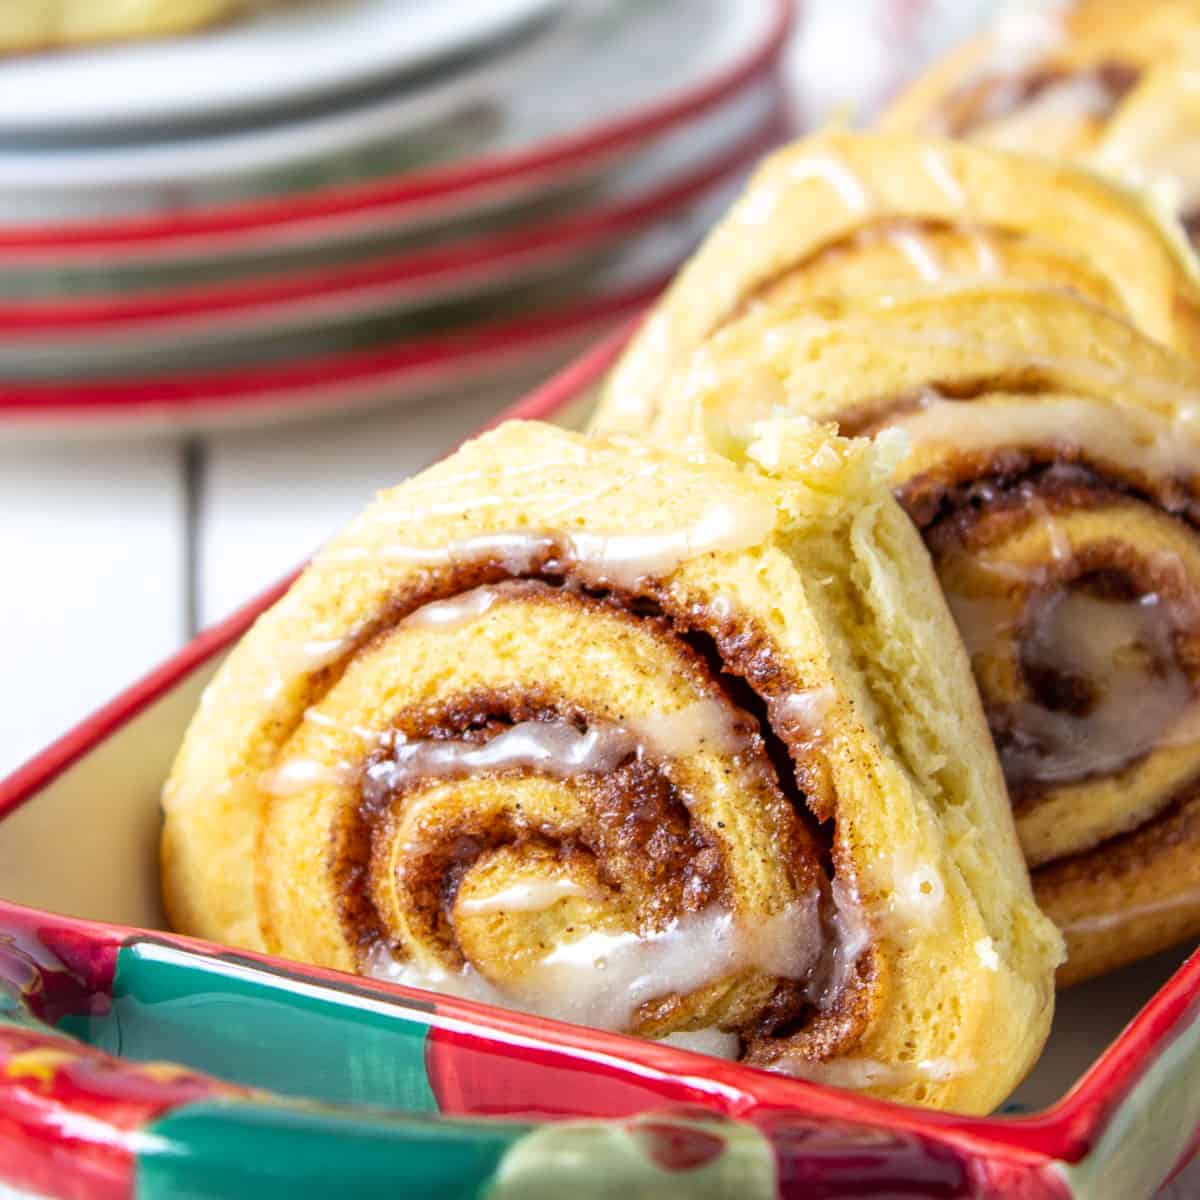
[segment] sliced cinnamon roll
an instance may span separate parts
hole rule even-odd
[[[951,291],[965,282],[1021,282],[1067,290],[1121,316],[1153,339],[1194,358],[1200,345],[1200,301],[1195,264],[1178,224],[1160,219],[1135,193],[1079,168],[962,143],[831,130],[776,153],[764,163],[739,201],[679,276],[613,372],[594,426],[597,430],[635,432],[651,427],[667,379],[707,337],[756,308],[815,302],[828,295],[902,293],[920,288]]]
[[[895,471],[896,494],[922,533],[967,647],[1008,782],[1020,837],[1043,908],[1066,932],[1069,956],[1059,980],[1070,983],[1200,934],[1200,383],[1198,370],[1104,311],[1064,294],[1037,289],[962,288],[956,292],[759,309],[710,338],[662,402],[656,433],[669,441],[691,433],[735,456],[760,419],[781,409],[839,422],[849,432],[904,431]]]
[[[1194,237],[1200,227],[1200,159],[1195,150],[1200,133],[1200,6],[1192,0],[1161,0],[1149,5],[1133,0],[1078,0],[1071,4],[1006,11],[987,34],[957,51],[912,84],[896,101],[881,123],[886,130],[966,138],[1005,148],[1073,159],[1107,170],[1130,183],[1150,186],[1181,218]]]
[[[509,423],[381,498],[325,550],[229,657],[195,716],[164,796],[163,884],[175,928],[214,939],[653,1038],[673,1037],[763,1066],[819,1077],[833,1065],[887,1097],[982,1112],[1003,1098],[1036,1057],[1048,1029],[1060,940],[1034,904],[969,668],[915,532],[892,498],[870,445],[788,425],[747,448],[744,465]]]

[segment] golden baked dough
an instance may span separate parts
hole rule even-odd
[[[1012,794],[1019,834],[1042,906],[1066,930],[1069,958],[1059,977],[1069,983],[1200,934],[1200,841],[1192,836],[1200,803],[1200,371],[1119,319],[1062,292],[1043,288],[963,286],[957,288],[760,306],[713,335],[662,392],[653,436],[671,444],[691,437],[735,455],[766,415],[786,411],[837,422],[849,433],[902,429],[907,443],[895,472],[897,495],[922,532],[965,640]]]
[[[1149,185],[1183,220],[1193,234],[1200,232],[1200,36],[1200,4],[1195,0],[1078,0],[1074,4],[1006,14],[995,29],[952,54],[912,84],[883,117],[883,129],[967,138],[1006,148],[1086,161],[1132,183]]]
[[[641,1034],[724,1040],[745,1061],[937,1107],[986,1112],[1003,1099],[1037,1057],[1049,1027],[1060,938],[1035,905],[967,661],[915,530],[888,493],[887,470],[866,440],[848,441],[795,421],[763,422],[736,462],[575,435],[532,423],[508,423],[387,493],[321,552],[283,600],[257,622],[206,692],[164,792],[163,886],[174,928],[204,937]]]
[[[225,20],[247,7],[249,0],[0,0],[0,54],[67,47],[99,42],[144,38],[193,31]]]
[[[1147,335],[1194,358],[1200,342],[1200,302],[1195,263],[1178,224],[1161,219],[1134,194],[1101,177],[1079,169],[964,143],[829,130],[776,153],[761,166],[748,188],[666,293],[611,376],[594,428],[603,431],[640,432],[652,426],[665,380],[703,340],[756,306],[806,302],[830,292],[874,293],[920,286],[952,290],[969,280],[1012,280],[1062,287],[1122,315]]]

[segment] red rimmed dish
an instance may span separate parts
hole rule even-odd
[[[0,426],[7,435],[49,436],[203,430],[262,424],[388,404],[445,401],[482,382],[518,390],[558,366],[650,301],[663,289],[726,198],[722,192],[682,224],[675,220],[626,245],[580,280],[572,279],[564,292],[537,285],[455,307],[431,332],[421,332],[425,314],[384,314],[372,322],[350,322],[315,333],[299,331],[271,361],[261,358],[251,337],[246,362],[220,369],[199,369],[179,360],[179,345],[166,344],[158,358],[171,369],[133,374],[116,370],[96,378],[81,378],[49,357],[50,371],[25,379],[8,378],[0,387]]]
[[[368,231],[444,221],[450,213],[475,212],[516,201],[599,171],[661,135],[703,116],[769,73],[783,51],[791,24],[792,5],[786,0],[754,0],[750,5],[710,0],[698,29],[685,34],[681,44],[700,46],[689,74],[643,71],[653,90],[635,100],[612,78],[613,62],[630,58],[597,59],[592,71],[616,104],[597,113],[595,96],[587,110],[573,115],[535,89],[527,99],[532,114],[558,114],[560,124],[546,129],[514,112],[504,119],[510,134],[490,149],[441,165],[395,172],[361,182],[312,186],[300,193],[220,203],[201,194],[190,200],[175,147],[138,183],[134,170],[96,159],[115,180],[103,220],[10,218],[0,230],[0,254],[7,263],[85,261],[120,253],[162,253],[169,244],[177,254],[189,246],[208,254],[213,238],[227,248],[335,241]],[[6,195],[16,205],[18,189],[32,199],[17,205],[21,213],[54,212],[53,197],[98,186],[95,171],[66,175],[49,160],[26,163],[13,160]],[[213,155],[214,172],[228,173],[229,152]],[[675,5],[674,17],[694,20],[697,9]],[[134,210],[117,216],[118,202]],[[633,51],[642,37],[634,28]],[[0,154],[0,180],[4,179],[4,158]],[[262,159],[258,150],[247,161]]]
[[[10,1132],[0,1144],[0,1179],[22,1195],[312,1195],[333,1185],[355,1195],[390,1195],[398,1188],[438,1195],[605,1195],[616,1185],[654,1195],[1014,1197],[1103,1200],[1148,1198],[1200,1143],[1200,957],[1168,956],[1064,993],[1048,1053],[1014,1099],[1019,1111],[982,1120],[910,1109],[666,1047],[389,985],[223,950],[163,933],[156,881],[157,795],[186,722],[226,650],[281,593],[278,587],[229,619],[0,785],[0,875],[8,900],[0,914],[0,1119]],[[623,341],[621,334],[506,414],[577,424]],[[145,1059],[180,1061],[182,1067],[145,1066]]]
[[[313,313],[350,312],[362,316],[407,303],[415,308],[572,271],[663,222],[676,221],[741,179],[758,158],[787,138],[791,123],[781,86],[772,79],[741,98],[720,129],[675,145],[674,159],[632,167],[597,203],[512,230],[486,231],[424,248],[324,266],[197,286],[171,287],[101,296],[0,300],[0,361],[5,353],[4,341],[27,352],[39,344],[56,351],[96,338],[172,339],[173,346],[190,335],[268,333],[300,325]]]

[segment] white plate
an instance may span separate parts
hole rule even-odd
[[[494,120],[484,109],[553,50],[554,37],[532,36],[509,46],[506,51],[414,91],[396,90],[344,107],[333,106],[279,123],[136,143],[43,147],[0,141],[0,219],[7,221],[59,220],[187,210],[338,185],[388,168],[397,160],[432,166],[464,137],[450,128],[457,118],[483,120],[484,138]]]
[[[549,14],[562,0],[295,0],[274,4],[221,28],[185,37],[15,58],[0,64],[0,137],[71,136],[120,127],[213,119],[234,112],[278,108],[412,74],[451,56],[469,53]]]
[[[82,385],[116,379],[147,380],[186,377],[213,372],[246,372],[344,353],[377,351],[410,342],[461,333],[480,325],[572,307],[585,298],[634,291],[650,280],[666,281],[741,190],[742,179],[734,177],[715,182],[684,209],[659,218],[619,244],[584,245],[571,257],[460,290],[459,294],[425,301],[384,288],[328,297],[317,295],[295,305],[267,305],[239,315],[236,320],[193,319],[156,331],[135,323],[101,329],[77,338],[0,337],[0,386],[18,391],[22,386]]]
[[[37,150],[0,145],[0,221],[16,225],[185,213],[261,195],[267,172],[304,170],[316,181],[307,189],[324,199],[338,185],[319,182],[321,172],[352,155],[363,157],[449,110],[433,98],[446,91],[456,104],[478,97],[481,79],[493,95],[504,93],[504,104],[494,106],[495,131],[485,147],[445,170],[472,176],[452,187],[439,180],[433,215],[444,217],[451,195],[461,208],[466,193],[488,194],[483,175],[504,174],[503,188],[540,186],[584,157],[597,158],[648,119],[682,105],[700,105],[710,87],[727,86],[731,72],[764,67],[754,59],[769,52],[780,20],[780,0],[660,0],[636,7],[631,0],[588,0],[569,8],[570,18],[556,23],[555,30],[498,61],[468,72],[476,89],[466,96],[458,78],[409,94],[393,94],[275,126],[131,145],[96,145]],[[418,191],[445,168],[436,166],[403,177]],[[500,88],[499,71],[511,86]]]
[[[497,264],[506,275],[526,268],[511,253],[514,237],[538,232],[538,250],[548,253],[556,228],[664,194],[757,144],[769,125],[783,124],[779,83],[770,78],[752,85],[719,106],[637,148],[614,169],[578,181],[528,203],[446,220],[432,227],[427,219],[409,227],[401,220],[382,232],[369,222],[361,231],[350,223],[312,235],[294,247],[275,245],[271,239],[238,240],[226,254],[218,236],[201,245],[162,243],[151,254],[123,253],[120,246],[82,262],[46,260],[27,265],[10,256],[0,271],[0,349],[12,339],[31,340],[48,327],[27,321],[40,311],[77,302],[95,309],[108,302],[115,312],[138,302],[195,300],[205,294],[311,279],[313,291],[342,293],[330,274],[394,265],[401,277],[400,260],[440,255],[447,265],[456,248],[464,252],[436,278],[425,271],[413,275],[411,285],[423,300],[495,274]],[[564,235],[563,245],[585,239]]]

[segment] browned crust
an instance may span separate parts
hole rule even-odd
[[[1059,987],[1078,983],[1200,935],[1200,783],[1194,783],[1169,804],[1168,808],[1136,831],[1109,840],[1093,850],[1039,868],[1032,875],[1038,903],[1065,933],[1069,957],[1056,976]]]

